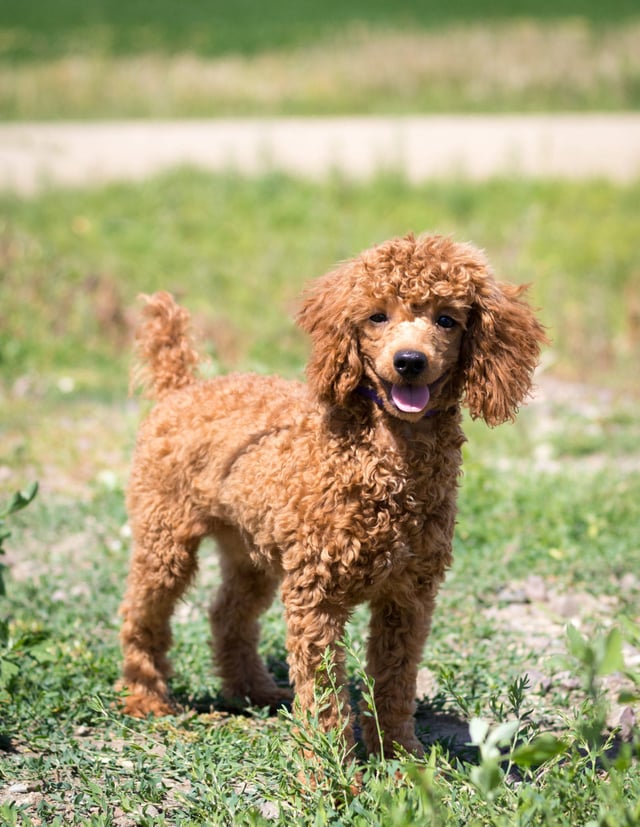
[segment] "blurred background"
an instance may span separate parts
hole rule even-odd
[[[353,178],[342,168],[311,179],[264,167],[252,176],[237,170],[204,171],[184,156],[178,167],[135,181],[135,167],[164,145],[166,120],[217,124],[220,118],[270,122],[282,116],[299,116],[312,125],[319,116],[402,118],[459,115],[451,135],[471,156],[480,149],[476,119],[495,115],[498,131],[509,116],[589,117],[574,135],[576,158],[593,137],[592,123],[634,124],[640,104],[640,14],[635,2],[470,2],[329,0],[321,5],[280,0],[266,7],[252,0],[229,3],[158,0],[59,0],[55,3],[4,0],[0,6],[0,158],[9,170],[16,140],[23,155],[61,152],[51,137],[34,146],[40,128],[92,125],[74,152],[95,160],[96,181],[0,191],[0,358],[4,439],[0,465],[13,470],[27,458],[39,465],[25,433],[35,426],[33,405],[76,405],[119,402],[125,398],[137,293],[172,289],[192,310],[212,370],[251,369],[302,375],[307,346],[291,321],[302,285],[340,260],[390,236],[411,230],[449,233],[485,248],[500,278],[529,283],[553,342],[543,359],[543,375],[628,397],[634,393],[640,345],[640,185],[638,174],[543,177],[507,170],[474,181],[463,172],[418,180],[383,160],[377,173]],[[135,147],[125,138],[101,138],[100,128],[122,120],[134,121],[143,137]],[[99,178],[106,143],[108,152],[127,162],[131,175],[109,183]],[[300,153],[298,132],[285,133],[283,152]],[[11,148],[7,133],[27,121],[32,132],[13,132]]]
[[[608,4],[575,0],[476,3],[466,0],[438,3],[427,0],[399,0],[393,4],[378,0],[329,0],[319,3],[278,0],[266,8],[255,0],[240,0],[234,3],[160,0],[59,0],[54,3],[3,0],[0,12],[0,112],[5,118],[206,117],[224,114],[404,113],[597,110],[610,111],[637,109],[639,101],[639,10],[635,0],[612,0]]]

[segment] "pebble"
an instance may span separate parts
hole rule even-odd
[[[437,693],[438,687],[438,681],[434,672],[424,666],[418,672],[416,684],[416,698],[420,699],[433,697]]]
[[[631,706],[625,706],[619,718],[618,724],[620,727],[620,736],[623,741],[628,742],[632,741],[637,721],[635,713]]]
[[[22,781],[18,782],[14,782],[7,787],[4,795],[7,797],[14,797],[26,795],[30,793],[38,791],[40,787],[39,783],[36,781]]]
[[[30,791],[29,784],[23,782],[19,782],[13,784],[9,786],[7,792],[12,795],[20,795],[28,793]]]
[[[516,588],[517,589],[512,589],[505,587],[500,590],[497,595],[498,601],[509,604],[525,604],[530,602],[524,589]]]
[[[548,598],[548,593],[546,584],[543,578],[537,575],[531,575],[524,581],[524,591],[527,597],[530,602],[545,602]]]
[[[531,689],[545,694],[550,691],[553,685],[553,682],[551,678],[540,670],[532,669],[528,669],[527,672]]]

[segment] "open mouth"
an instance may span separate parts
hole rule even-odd
[[[446,372],[429,385],[418,385],[410,383],[393,383],[385,381],[378,377],[378,382],[382,387],[387,404],[402,413],[414,415],[419,414],[427,416],[436,411],[425,411],[433,394],[446,377]],[[384,402],[379,393],[372,388],[365,385],[359,385],[358,392],[362,395],[374,401],[380,408],[384,407]]]
[[[423,412],[430,400],[430,391],[428,386],[418,386],[410,384],[391,384],[388,393],[388,397],[396,408],[403,413],[418,413]]]

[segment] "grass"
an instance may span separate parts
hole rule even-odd
[[[564,377],[621,388],[632,386],[640,340],[640,276],[638,183],[621,187],[598,181],[569,183],[499,180],[477,185],[458,180],[414,186],[390,174],[367,183],[350,183],[335,177],[322,184],[306,183],[275,174],[252,180],[233,175],[207,175],[182,170],[138,185],[113,185],[89,191],[53,191],[32,200],[0,195],[0,362],[4,375],[20,387],[63,400],[70,389],[104,395],[125,390],[136,295],[162,288],[173,290],[188,303],[206,340],[213,343],[215,365],[224,368],[270,368],[292,374],[302,371],[306,345],[291,321],[302,285],[366,246],[409,230],[448,233],[486,248],[498,274],[508,280],[532,283],[532,296],[550,330],[554,345],[544,358]],[[21,414],[18,392],[16,415]]]
[[[493,181],[479,186],[461,180],[415,187],[391,174],[361,185],[334,178],[317,185],[269,174],[255,180],[183,170],[134,186],[52,191],[31,199],[0,195],[0,823],[8,825],[381,825],[589,825],[627,827],[640,823],[639,655],[640,551],[637,543],[640,421],[635,391],[640,341],[639,183]],[[186,711],[175,718],[143,722],[123,719],[113,706],[119,669],[118,614],[130,548],[122,491],[141,406],[125,396],[136,293],[171,288],[191,309],[211,359],[209,370],[252,369],[301,375],[307,346],[290,321],[302,284],[371,243],[408,230],[437,230],[479,243],[508,280],[528,281],[553,338],[541,377],[543,393],[512,425],[493,430],[469,422],[453,568],[441,593],[432,635],[424,652],[416,724],[428,751],[424,761],[360,759],[363,789],[353,795],[355,766],[342,763],[340,742],[315,732],[307,744],[325,769],[315,788],[300,783],[310,772],[290,713],[231,715],[221,707],[208,653],[206,607],[219,575],[213,548],[204,546],[198,580],[174,618],[173,689]],[[265,9],[248,0],[210,10],[195,0],[171,3],[60,0],[52,3],[0,3],[0,117],[33,118],[342,112],[476,111],[638,108],[638,14],[635,2],[583,3],[567,0],[481,5],[464,0],[443,4],[327,1],[315,9],[285,0]],[[348,674],[353,699],[371,693],[362,666],[367,615],[362,609],[349,625]],[[261,651],[278,677],[286,677],[283,618],[276,604],[264,619]],[[37,478],[41,487],[34,503],[26,485]],[[16,488],[27,492],[6,507]]]
[[[640,733],[629,717],[638,697],[640,557],[636,534],[640,481],[638,442],[640,423],[633,392],[638,354],[638,185],[496,180],[481,185],[460,181],[414,186],[390,174],[359,185],[335,178],[316,185],[273,174],[254,179],[182,170],[134,186],[118,184],[91,190],[52,191],[27,200],[5,195],[0,199],[0,365],[0,485],[5,595],[0,597],[0,823],[10,825],[268,825],[272,824],[391,825],[630,825],[640,820]],[[301,375],[307,346],[290,321],[302,284],[366,245],[411,228],[443,231],[485,246],[499,273],[514,281],[528,281],[555,343],[545,356],[541,398],[521,412],[517,424],[490,431],[479,423],[468,423],[454,565],[441,593],[433,631],[423,657],[417,726],[428,748],[425,761],[360,759],[364,788],[353,796],[355,766],[342,763],[340,743],[316,733],[309,744],[326,772],[315,789],[299,782],[309,771],[291,715],[231,715],[221,707],[210,664],[206,608],[219,574],[212,547],[203,548],[199,578],[174,618],[173,689],[186,711],[175,718],[145,722],[123,719],[112,706],[119,668],[118,615],[130,549],[122,492],[141,407],[125,396],[136,293],[172,288],[191,309],[211,356],[210,370],[253,369]],[[369,691],[362,669],[367,612],[361,609],[351,621],[348,654],[350,689],[355,700]],[[286,678],[283,613],[275,604],[263,621],[262,653],[278,676]],[[21,513],[3,514],[11,492],[38,478],[41,492]]]
[[[635,0],[620,0],[606,4],[573,0],[481,4],[460,0],[445,5],[409,0],[394,3],[332,0],[321,4],[302,4],[287,0],[270,4],[268,16],[255,0],[230,3],[174,2],[103,0],[22,3],[5,0],[0,7],[0,117],[8,120],[207,117],[249,115],[285,115],[537,111],[622,111],[640,108],[640,16]]]
[[[148,51],[172,54],[188,52],[210,57],[226,54],[254,54],[275,49],[301,46],[364,22],[377,28],[430,29],[456,24],[529,18],[555,21],[568,18],[580,18],[600,28],[638,17],[637,4],[632,0],[613,0],[605,6],[592,0],[542,0],[534,4],[527,0],[496,0],[490,4],[479,5],[471,0],[456,0],[445,5],[417,0],[399,0],[392,6],[382,0],[329,0],[321,4],[302,4],[289,0],[280,0],[270,5],[268,16],[258,0],[246,0],[233,4],[202,3],[197,0],[181,0],[179,14],[172,0],[160,0],[151,4],[146,0],[59,0],[54,4],[38,2],[25,4],[15,0],[5,0],[0,8],[1,53],[14,60],[25,61],[56,57],[79,52],[120,55]]]
[[[253,115],[382,114],[467,112],[612,111],[637,110],[640,105],[640,22],[617,23],[603,28],[576,17],[560,21],[510,19],[496,23],[460,21],[443,28],[380,28],[367,24],[351,25],[324,36],[321,26],[312,42],[281,48],[271,46],[255,53],[211,55],[189,50],[176,53],[144,47],[144,37],[136,53],[113,54],[113,50],[81,46],[60,55],[22,61],[0,55],[0,116],[6,119],[163,118]]]
[[[117,614],[128,554],[121,488],[99,485],[82,500],[44,494],[26,511],[13,517],[5,604],[10,621],[12,659],[21,667],[11,675],[2,704],[4,735],[12,739],[13,751],[0,753],[0,818],[7,824],[309,824],[363,825],[472,824],[635,824],[640,787],[640,768],[632,753],[640,749],[640,737],[611,753],[606,712],[618,693],[606,684],[611,666],[620,669],[620,643],[594,631],[602,622],[623,630],[632,652],[638,652],[637,581],[626,605],[621,598],[623,576],[640,567],[634,528],[640,484],[640,474],[622,475],[611,469],[593,474],[564,472],[532,477],[525,467],[509,478],[475,458],[472,445],[463,489],[455,563],[442,595],[424,662],[437,683],[420,707],[417,721],[429,746],[425,762],[371,760],[363,765],[365,789],[355,798],[350,790],[354,770],[341,766],[339,745],[318,735],[310,740],[327,773],[317,790],[301,785],[296,774],[310,770],[299,754],[289,716],[233,716],[212,708],[218,684],[210,672],[205,609],[218,572],[210,549],[204,549],[201,575],[174,622],[174,692],[191,711],[175,718],[149,722],[124,720],[111,709],[118,667]],[[588,638],[572,642],[573,657],[559,646],[551,661],[548,646],[539,649],[525,631],[516,632],[495,615],[500,587],[535,575],[567,594],[589,593],[600,598],[595,616],[582,608],[574,618]],[[284,657],[284,627],[279,607],[273,607],[264,623],[263,652],[277,669]],[[359,612],[350,627],[349,672],[354,695],[360,695],[365,614]],[[542,668],[550,678],[552,688],[528,687],[522,676]],[[496,756],[492,746],[506,721],[508,736]],[[584,680],[563,690],[563,669]]]

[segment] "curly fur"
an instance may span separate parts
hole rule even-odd
[[[337,645],[354,606],[367,601],[372,612],[367,668],[374,680],[376,705],[386,754],[397,744],[418,754],[422,749],[412,726],[416,675],[440,584],[450,564],[462,443],[460,405],[492,426],[513,418],[529,391],[545,332],[524,299],[524,289],[497,282],[482,252],[440,236],[407,236],[374,247],[316,281],[306,294],[297,320],[313,342],[306,385],[272,377],[239,374],[197,382],[194,373],[196,357],[188,336],[186,315],[165,292],[148,297],[138,341],[148,385],[159,401],[140,429],[128,492],[128,508],[134,543],[121,635],[124,657],[125,708],[131,715],[164,714],[173,711],[167,685],[171,613],[196,572],[198,544],[206,535],[215,537],[220,552],[223,581],[210,610],[214,654],[225,696],[263,706],[280,704],[288,694],[276,684],[257,655],[258,619],[280,586],[286,614],[290,674],[301,710],[312,712],[323,653],[330,647],[339,685],[344,682],[342,650]],[[318,713],[324,727],[343,726],[348,744],[354,739],[345,694]],[[363,739],[370,750],[380,748],[371,717],[362,718]]]

